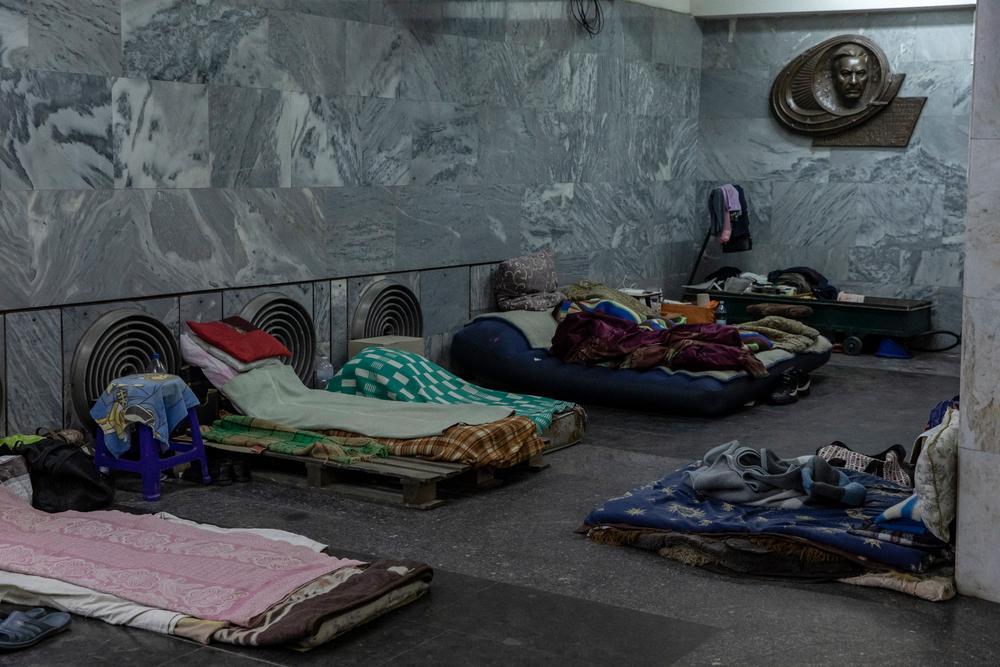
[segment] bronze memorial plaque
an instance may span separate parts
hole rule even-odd
[[[776,119],[789,130],[814,137],[816,146],[861,146],[906,147],[927,98],[905,98],[897,100],[897,95],[905,79],[905,74],[894,74],[882,49],[869,38],[859,35],[842,35],[821,42],[799,55],[777,75],[771,89],[771,110]]]
[[[886,109],[864,124],[833,135],[814,138],[813,145],[819,147],[885,147],[904,148],[908,145],[927,98],[923,97],[896,97]]]

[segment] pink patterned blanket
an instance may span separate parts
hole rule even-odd
[[[144,515],[132,515],[115,511],[47,513],[38,511],[13,494],[0,487],[0,570],[58,579],[149,606],[209,620],[225,621],[243,626],[301,586],[321,576],[360,562],[329,557],[309,549],[249,534],[221,534]]]

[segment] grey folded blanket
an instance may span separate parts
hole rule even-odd
[[[742,504],[780,504],[783,509],[795,508],[807,502],[823,502],[854,506],[863,504],[866,492],[864,485],[853,482],[842,472],[815,455],[783,460],[767,448],[757,449],[741,446],[737,440],[712,449],[704,455],[701,467],[686,474],[689,485],[700,494],[728,502]]]

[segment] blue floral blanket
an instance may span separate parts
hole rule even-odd
[[[862,563],[868,562],[911,572],[922,572],[941,561],[944,554],[944,544],[939,548],[916,547],[880,540],[870,534],[854,534],[851,530],[864,531],[865,525],[885,510],[911,495],[912,490],[867,474],[845,471],[851,480],[862,484],[868,489],[864,505],[856,508],[825,505],[812,505],[792,510],[733,504],[698,495],[686,482],[685,471],[697,468],[699,464],[695,463],[676,470],[659,480],[635,489],[622,496],[610,499],[590,512],[584,522],[587,527],[611,526],[710,535],[769,535],[805,539],[814,546],[846,556]]]

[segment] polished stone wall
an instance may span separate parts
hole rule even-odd
[[[730,264],[759,273],[795,265],[814,266],[842,289],[874,295],[934,299],[938,326],[956,331],[960,330],[963,256],[972,80],[973,12],[968,10],[748,19],[704,22],[700,116],[699,205],[702,209],[709,190],[722,182],[741,182],[752,195],[760,223],[755,234],[755,251],[722,256],[714,246],[706,269]],[[812,148],[810,139],[785,131],[769,116],[768,95],[772,79],[793,56],[829,37],[850,32],[874,38],[886,52],[894,71],[908,75],[900,95],[929,98],[908,149]],[[707,219],[700,214],[696,224],[703,230]]]
[[[1000,37],[1000,0],[981,0],[978,6],[970,172],[965,269],[965,312],[962,366],[961,407],[962,442],[959,452],[959,490],[956,576],[961,593],[1000,602],[1000,495],[996,492],[1000,475],[1000,288],[1000,112],[1000,69],[995,45]]]
[[[73,351],[84,329],[106,310],[124,306],[144,309],[178,332],[184,319],[234,314],[253,294],[276,287],[306,305],[339,364],[345,354],[349,313],[367,283],[384,273],[408,282],[423,300],[429,353],[445,362],[448,336],[473,312],[489,309],[489,269],[501,259],[548,245],[555,248],[563,281],[587,275],[613,282],[678,285],[692,262],[702,33],[691,18],[624,2],[610,3],[605,31],[592,40],[570,23],[563,0],[87,0],[0,0],[0,301],[6,386],[6,425],[9,432],[77,421],[66,401]]]

